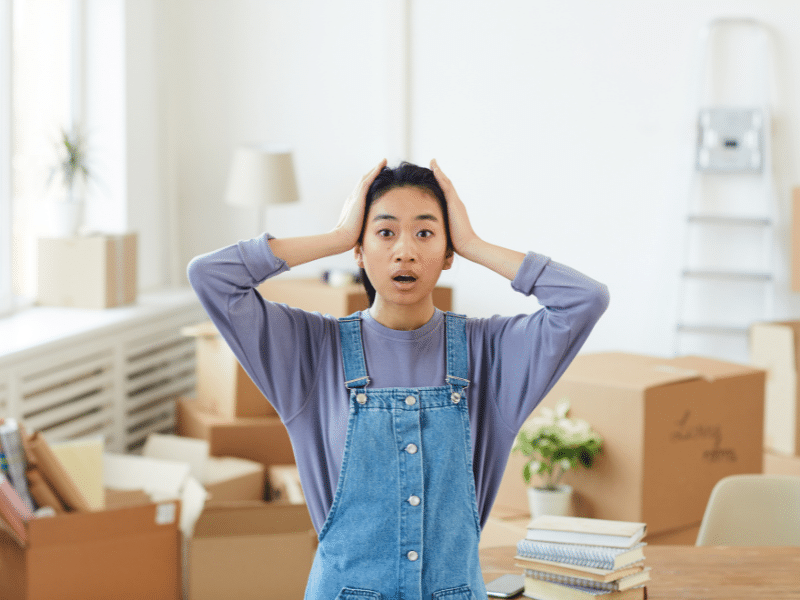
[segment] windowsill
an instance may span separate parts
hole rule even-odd
[[[157,315],[198,306],[199,302],[192,288],[185,287],[158,290],[139,294],[134,304],[99,310],[55,307],[31,307],[0,319],[0,361],[22,358],[27,354],[35,352],[45,345],[69,344],[79,339],[100,335],[106,330],[123,324],[132,325]]]

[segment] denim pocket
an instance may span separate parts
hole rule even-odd
[[[475,597],[469,585],[464,585],[458,587],[441,590],[433,593],[432,600],[475,600]]]
[[[382,595],[379,593],[374,591],[362,589],[349,588],[344,587],[336,598],[336,600],[382,600]]]

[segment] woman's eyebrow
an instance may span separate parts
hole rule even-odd
[[[395,216],[385,213],[374,215],[373,222],[384,220],[389,220],[398,221],[399,219]],[[422,214],[415,217],[415,220],[423,220],[438,221],[439,219],[433,214]]]

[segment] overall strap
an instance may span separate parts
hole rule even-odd
[[[345,384],[348,389],[363,389],[370,383],[367,375],[365,359],[363,349],[361,330],[361,319],[358,312],[338,319],[344,368]]]
[[[449,385],[462,389],[466,388],[469,384],[468,375],[466,324],[466,316],[447,311],[445,315],[446,321],[446,341],[447,371],[446,380]]]

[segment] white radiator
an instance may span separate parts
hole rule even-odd
[[[151,432],[172,432],[175,424],[175,399],[180,396],[193,394],[195,385],[195,356],[194,339],[179,334],[182,327],[206,320],[206,315],[192,295],[184,295],[177,303],[173,297],[162,306],[152,302],[141,309],[128,308],[129,318],[116,318],[110,326],[107,322],[93,331],[55,339],[19,356],[0,357],[0,416],[13,416],[22,421],[28,431],[42,431],[49,441],[59,441],[94,435],[104,435],[107,450],[124,452],[136,450]]]

